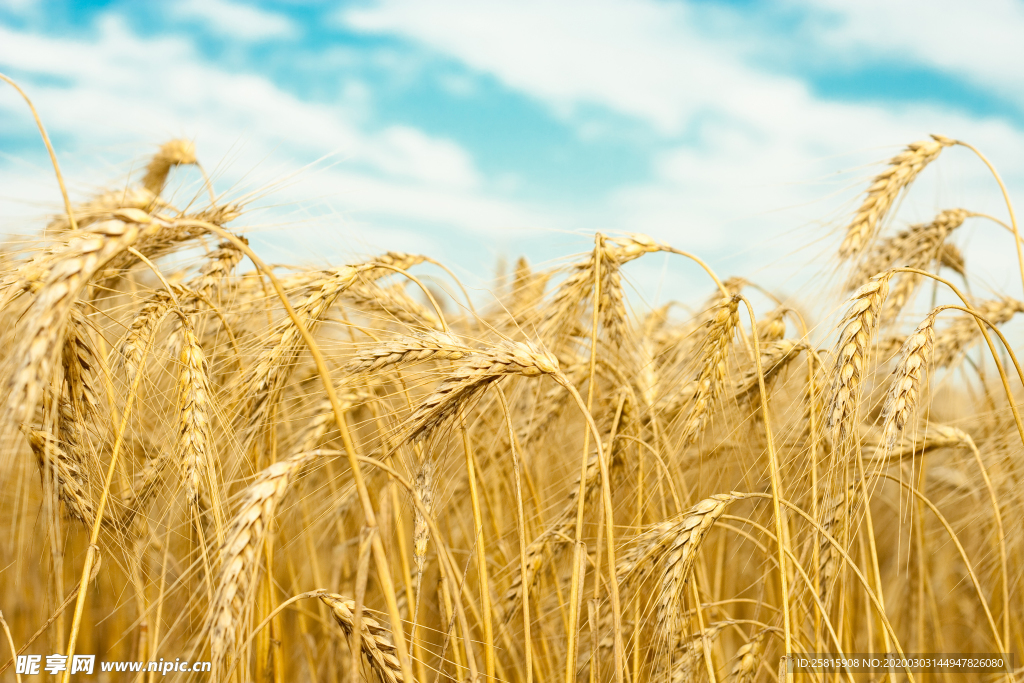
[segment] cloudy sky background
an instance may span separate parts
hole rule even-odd
[[[18,81],[33,99],[56,147],[73,194],[81,199],[107,185],[123,185],[161,141],[182,136],[194,139],[201,160],[228,197],[252,196],[255,209],[242,219],[269,260],[316,263],[393,249],[424,252],[453,266],[471,285],[486,289],[499,259],[524,255],[539,265],[586,249],[594,230],[643,232],[705,257],[723,276],[744,274],[787,293],[815,274],[831,272],[842,230],[867,182],[902,145],[935,132],[970,141],[988,153],[1015,194],[1024,187],[1024,4],[1011,1],[780,0],[774,3],[635,0],[542,1],[394,0],[343,3],[186,0],[164,3],[0,0],[0,70]],[[0,232],[29,233],[60,205],[48,158],[23,102],[8,90],[0,95]],[[964,149],[952,149],[925,173],[902,204],[894,225],[928,220],[941,209],[959,206],[1006,216],[1000,193],[983,166]],[[1013,244],[998,228],[974,220],[957,236],[979,283],[1020,296]],[[682,263],[655,255],[632,267],[628,276],[648,302],[708,293],[701,275]],[[174,197],[183,204],[197,191],[198,173],[184,169],[173,176]]]

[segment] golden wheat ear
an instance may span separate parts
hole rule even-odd
[[[214,597],[208,613],[207,630],[210,636],[210,648],[215,670],[219,670],[236,643],[239,631],[251,609],[252,592],[255,588],[258,557],[263,548],[266,533],[278,507],[298,473],[320,455],[319,451],[298,454],[273,464],[263,470],[241,494],[237,511],[228,524],[223,545],[220,550],[220,572]]]
[[[921,397],[922,382],[927,380],[929,365],[935,342],[935,333],[934,329],[936,314],[934,313],[926,317],[918,326],[915,332],[907,338],[901,349],[899,361],[894,372],[890,390],[887,394],[882,412],[883,422],[882,440],[886,454],[892,451],[907,426],[911,421]]]
[[[866,357],[878,326],[879,316],[889,289],[889,284],[892,274],[887,273],[875,277],[861,288],[852,298],[850,306],[845,316],[835,355],[835,361],[831,371],[829,397],[826,410],[827,426],[832,436],[833,443],[838,444],[852,432],[864,374],[868,361]]]
[[[847,233],[840,248],[840,257],[850,257],[856,255],[868,247],[877,235],[879,227],[896,199],[913,181],[926,166],[937,158],[943,149],[956,144],[954,140],[938,135],[932,135],[933,139],[912,143],[902,152],[890,160],[887,168],[875,177],[853,219],[847,227]]]
[[[178,165],[191,165],[197,162],[194,145],[190,140],[176,139],[163,144],[147,165],[147,171],[142,181],[142,186],[154,196],[160,196],[171,168]]]

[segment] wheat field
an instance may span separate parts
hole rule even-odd
[[[837,296],[828,319],[808,320],[799,294],[782,299],[741,277],[720,278],[699,257],[642,235],[594,235],[592,250],[542,270],[519,259],[512,277],[493,285],[497,303],[479,307],[437,259],[393,251],[329,268],[265,263],[237,227],[248,207],[208,186],[196,197],[164,196],[168,176],[200,163],[192,143],[179,139],[160,146],[138,180],[66,207],[29,240],[9,241],[0,253],[0,378],[5,388],[0,419],[0,597],[3,680],[103,680],[472,682],[882,680],[856,671],[786,674],[786,653],[1013,653],[1024,656],[1024,444],[1017,399],[1024,376],[1001,326],[1024,309],[1020,299],[971,287],[973,267],[957,249],[957,227],[982,220],[1022,251],[1010,200],[1004,218],[949,207],[928,223],[899,228],[896,209],[922,168],[942,162],[942,150],[966,143],[937,135],[909,145],[880,169],[850,219],[834,264],[841,277]],[[673,267],[703,273],[707,288],[687,303],[646,310],[628,301],[622,266],[655,253],[667,254]],[[17,673],[14,655],[53,653],[129,661],[210,662],[210,671]],[[1012,667],[1002,673],[892,671],[889,680],[1024,680]]]

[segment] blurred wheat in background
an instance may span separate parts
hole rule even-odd
[[[562,267],[536,271],[521,258],[511,279],[494,285],[498,303],[477,309],[455,280],[444,292],[417,277],[442,265],[427,256],[392,252],[324,269],[264,263],[233,225],[247,210],[209,188],[197,199],[163,196],[167,175],[202,158],[188,141],[174,140],[156,150],[139,182],[72,204],[29,241],[9,242],[2,251],[2,404],[0,604],[15,652],[90,653],[106,660],[211,660],[212,673],[173,673],[180,680],[259,681],[734,681],[775,680],[786,652],[1012,652],[1024,655],[1023,428],[1016,404],[1023,378],[1012,347],[998,329],[1024,308],[1016,298],[971,295],[971,270],[956,245],[956,229],[967,220],[986,222],[1021,253],[1010,200],[1007,221],[954,206],[899,233],[890,219],[918,173],[959,141],[937,136],[908,146],[877,175],[852,219],[835,262],[845,283],[829,319],[806,319],[830,284],[781,300],[739,276],[722,280],[697,257],[642,235],[594,235],[593,249]],[[628,302],[621,268],[656,251],[670,255],[672,267],[706,271],[706,291],[677,295],[689,304],[645,310]],[[157,680],[151,672],[113,680]],[[929,678],[900,670],[893,680]]]

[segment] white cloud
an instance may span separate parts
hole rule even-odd
[[[1024,5],[1014,0],[979,0],[969,3],[952,0],[935,0],[926,3],[879,0],[790,0],[789,4],[807,14],[805,36],[832,57],[854,62],[870,59],[878,61],[897,60],[901,65],[910,62],[936,68],[963,78],[1024,107],[1024,72],[1018,67],[1024,59],[1024,45],[1019,38],[1024,31]]]
[[[442,0],[428,4],[409,0],[384,0],[374,5],[341,13],[341,20],[356,30],[397,35],[425,45],[538,100],[581,127],[586,123],[574,114],[581,106],[596,105],[643,120],[662,134],[661,147],[653,153],[652,180],[630,182],[612,192],[605,203],[585,210],[599,226],[648,231],[678,244],[722,251],[764,245],[765,238],[817,220],[819,224],[799,235],[805,241],[822,237],[822,218],[843,220],[837,198],[815,201],[845,188],[839,199],[850,201],[877,166],[837,177],[835,172],[890,157],[900,145],[937,132],[967,139],[992,152],[998,166],[1016,183],[1024,178],[1024,135],[1008,123],[965,116],[937,106],[864,104],[827,101],[813,94],[803,80],[748,64],[734,45],[716,38],[687,4],[637,0],[565,0],[559,3],[525,0],[512,4],[474,0]],[[983,167],[963,154],[946,154],[940,171],[926,174],[903,213],[922,220],[951,201],[997,212],[1000,208]],[[747,254],[738,267],[792,250],[778,241],[772,249]],[[958,52],[979,48],[988,36],[959,36]],[[927,35],[928,20],[915,26],[907,17],[900,30]],[[935,6],[918,3],[895,3],[926,14]],[[937,188],[931,181],[957,176],[957,183]],[[753,34],[750,41],[778,41],[778,36]],[[949,40],[935,40],[933,51],[948,49]],[[857,9],[847,14],[867,17],[870,11]],[[832,0],[805,0],[822,4]]]
[[[941,106],[867,104],[824,100],[797,77],[766,71],[697,23],[692,7],[649,0],[494,3],[487,2],[388,0],[342,14],[347,25],[362,31],[397,35],[467,65],[472,79],[482,73],[539,102],[580,129],[587,126],[592,106],[631,117],[655,130],[649,177],[627,181],[601,198],[534,206],[501,197],[529,189],[503,189],[501,177],[485,178],[460,145],[407,126],[373,126],[366,122],[374,91],[353,83],[356,102],[328,105],[305,102],[260,76],[229,73],[203,60],[185,37],[139,38],[112,17],[101,22],[99,38],[65,40],[0,28],[0,67],[21,71],[50,130],[77,138],[80,148],[91,152],[183,135],[196,138],[203,159],[232,159],[222,181],[241,181],[239,169],[255,169],[244,179],[246,188],[260,187],[327,153],[330,166],[302,172],[296,186],[274,190],[271,202],[326,199],[366,239],[407,228],[450,248],[454,231],[480,245],[495,239],[527,249],[534,258],[555,256],[555,229],[641,231],[708,256],[722,271],[744,273],[802,248],[798,263],[833,251],[840,224],[876,166],[861,165],[886,159],[904,143],[938,132],[968,139],[987,151],[1015,190],[1024,179],[1024,133],[1004,121],[969,116]],[[1000,214],[1000,196],[982,166],[965,152],[953,150],[927,171],[901,206],[900,219],[922,220],[955,204]],[[1002,236],[979,227],[967,258],[1002,263],[1009,257]],[[18,122],[28,119],[11,99],[0,99],[0,111],[17,112]],[[776,36],[752,35],[749,40],[777,40]],[[433,61],[442,75],[452,67]]]
[[[565,0],[555,3],[536,0],[513,2],[458,0],[424,3],[413,0],[387,0],[371,7],[345,11],[341,18],[348,26],[361,31],[394,33],[420,42],[437,51],[455,57],[475,69],[491,73],[513,89],[521,90],[569,113],[579,105],[596,104],[642,119],[666,133],[678,133],[695,117],[713,108],[746,106],[778,99],[781,90],[798,96],[805,87],[794,79],[775,78],[765,81],[743,66],[722,47],[691,27],[691,12],[686,5],[646,1],[625,3],[617,0]]]
[[[31,8],[40,4],[39,0],[0,0],[0,9],[6,10],[15,14],[21,14],[26,12]]]
[[[6,45],[0,67],[22,73],[22,84],[33,98],[51,135],[72,139],[85,156],[107,149],[147,149],[169,137],[184,136],[195,139],[202,160],[230,159],[220,181],[243,182],[246,189],[271,184],[324,156],[330,157],[318,167],[301,172],[299,186],[286,182],[269,197],[274,204],[323,197],[337,202],[339,210],[363,216],[388,216],[471,231],[542,223],[537,215],[481,190],[481,178],[469,154],[457,144],[402,124],[374,128],[360,123],[345,107],[304,102],[259,76],[229,73],[201,60],[189,40],[174,37],[142,38],[129,31],[120,20],[109,16],[102,20],[95,40],[56,38],[0,27],[0,44]],[[31,121],[21,102],[3,97],[0,106],[7,120],[21,122],[26,135],[32,135]]]
[[[297,26],[286,16],[264,10],[255,6],[238,3],[230,0],[180,0],[171,5],[171,12],[179,18],[199,20],[209,25],[214,32],[227,35],[233,38],[251,41],[293,37],[298,34]]]

